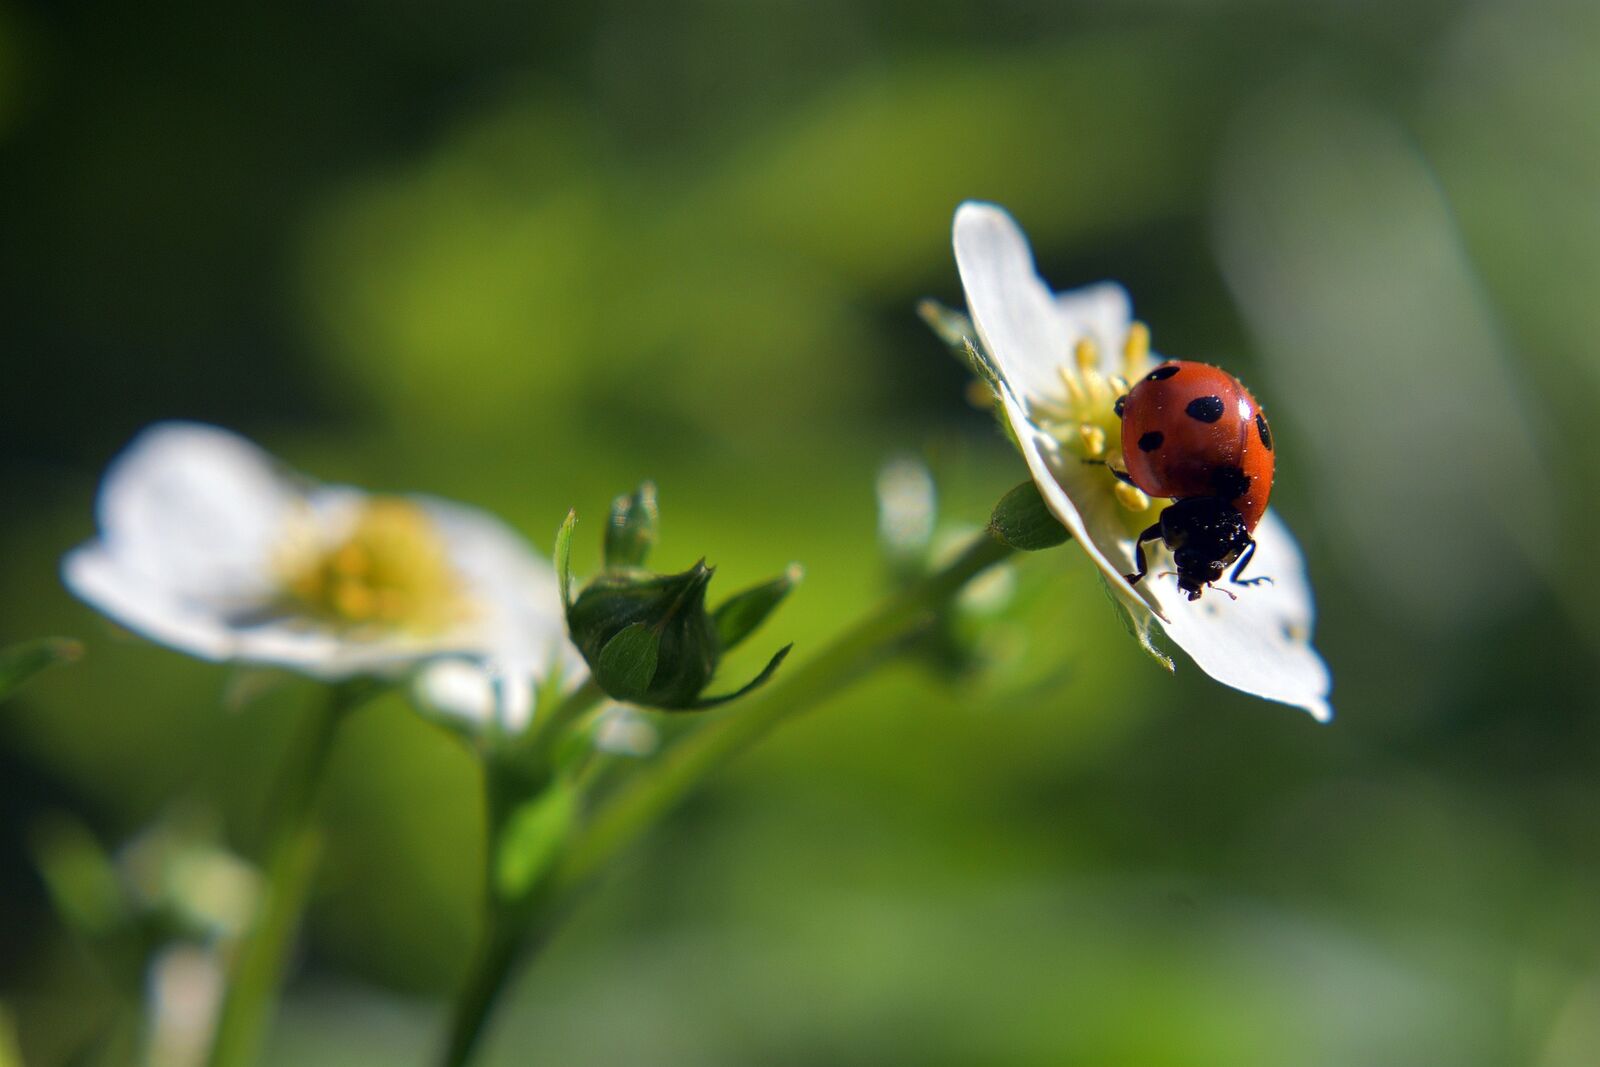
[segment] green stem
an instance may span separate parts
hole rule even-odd
[[[621,851],[646,832],[712,772],[786,720],[833,695],[896,652],[912,634],[923,628],[968,581],[1014,551],[986,533],[980,536],[954,561],[886,601],[817,655],[778,677],[764,690],[677,744],[663,758],[620,791],[591,821],[582,836],[552,875],[552,894],[560,898],[587,881]]]
[[[454,1010],[442,1067],[464,1067],[470,1060],[514,965],[549,934],[557,918],[566,912],[574,892],[620,851],[644,834],[713,771],[782,722],[834,694],[900,650],[909,638],[927,625],[968,581],[1014,551],[986,533],[978,537],[951,563],[889,599],[816,656],[778,677],[764,690],[680,742],[596,814],[580,838],[545,880],[535,885],[530,898],[511,908],[492,902],[477,960]]]
[[[546,716],[536,715],[526,737],[515,747],[514,758],[521,765],[541,770],[547,767],[553,754],[567,734],[570,727],[587,712],[604,699],[605,695],[591,676],[577,689],[571,693]]]
[[[450,1030],[441,1063],[442,1067],[463,1067],[470,1061],[486,1028],[484,1024],[503,990],[522,943],[509,926],[504,909],[491,902],[482,937],[466,981],[453,1008]]]
[[[484,884],[485,898],[484,925],[467,978],[452,1010],[450,1029],[441,1062],[448,1067],[459,1067],[469,1061],[484,1030],[484,1024],[504,986],[505,980],[528,936],[526,917],[531,901],[503,902],[495,885],[498,848],[508,815],[531,793],[550,783],[551,760],[572,728],[606,696],[591,677],[547,714],[536,718],[526,738],[503,760],[491,757],[484,770],[486,835]]]
[[[268,834],[263,892],[255,919],[235,959],[209,1060],[210,1067],[243,1067],[255,1061],[283,981],[286,962],[301,919],[319,857],[321,841],[315,815],[337,729],[348,711],[372,695],[375,688],[364,682],[346,682],[331,687],[326,700],[310,712],[310,721],[286,762],[272,796],[272,821]]]

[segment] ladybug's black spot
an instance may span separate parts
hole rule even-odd
[[[1189,417],[1205,423],[1216,423],[1222,416],[1226,407],[1220,396],[1210,395],[1195,398],[1186,406],[1185,411]]]
[[[1255,416],[1255,423],[1263,446],[1269,451],[1273,450],[1272,437],[1267,422],[1263,413],[1258,410]]]
[[[1118,396],[1114,403],[1114,414],[1119,418],[1123,417],[1127,396]]]
[[[1161,381],[1170,378],[1178,373],[1181,368],[1176,364],[1166,364],[1155,369],[1147,375],[1147,380],[1152,381]]]
[[[1164,434],[1160,431],[1148,431],[1139,438],[1137,445],[1141,451],[1149,452],[1160,448],[1164,441]]]
[[[1217,495],[1225,500],[1232,501],[1244,496],[1250,488],[1251,480],[1238,466],[1224,465],[1213,469],[1212,479]]]

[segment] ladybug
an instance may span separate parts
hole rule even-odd
[[[1254,585],[1270,578],[1240,579],[1255,550],[1253,532],[1265,512],[1274,477],[1273,438],[1266,419],[1250,392],[1236,378],[1219,368],[1191,361],[1169,360],[1155,368],[1114,404],[1120,421],[1125,472],[1114,472],[1150,496],[1174,500],[1135,541],[1136,573],[1125,577],[1135,584],[1147,574],[1143,544],[1160,539],[1173,554],[1180,589],[1195,601],[1206,586],[1221,579],[1225,567],[1238,561],[1229,579],[1237,585]]]

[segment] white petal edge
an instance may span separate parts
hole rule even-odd
[[[300,497],[297,488],[271,456],[244,438],[220,428],[195,423],[166,422],[145,429],[110,463],[95,502],[102,549],[133,583],[159,585],[175,597],[224,607],[252,603],[271,590],[271,557]]]
[[[1170,577],[1146,579],[1163,610],[1162,628],[1205,673],[1228,686],[1270,700],[1302,708],[1322,723],[1332,719],[1329,695],[1332,681],[1327,666],[1311,645],[1315,612],[1303,558],[1287,526],[1269,508],[1255,531],[1257,550],[1244,577],[1267,576],[1273,581],[1239,589],[1224,580],[1190,603]],[[1224,588],[1236,593],[1236,601],[1223,594]]]
[[[129,571],[98,544],[90,544],[68,553],[62,564],[62,580],[73,594],[122,625],[153,640],[206,660],[222,661],[234,658],[237,650],[233,632],[216,612],[195,611],[172,602],[169,591]]]
[[[1010,389],[1003,384],[1000,393],[1002,407],[1013,430],[1030,473],[1047,506],[1102,573],[1115,593],[1138,610],[1158,614],[1159,610],[1126,580],[1123,568],[1112,562],[1089,531],[1083,516],[1054,474],[1047,455],[1054,455],[1057,450],[1055,441],[1031,422]]]
[[[969,201],[958,207],[953,228],[953,248],[968,307],[983,346],[1002,377],[1023,400],[1060,397],[1064,391],[1056,368],[1071,357],[1073,338],[1051,292],[1038,275],[1026,238],[1008,213],[993,205]]]

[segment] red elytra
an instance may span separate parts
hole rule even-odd
[[[1222,499],[1238,510],[1247,530],[1253,532],[1267,507],[1275,469],[1271,430],[1255,399],[1235,377],[1218,368],[1197,362],[1167,360],[1140,381],[1117,403],[1121,421],[1123,459],[1128,476],[1136,486],[1152,497],[1181,499],[1207,497]]]

